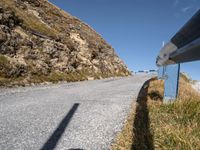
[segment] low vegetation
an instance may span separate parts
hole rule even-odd
[[[57,34],[59,33],[54,29],[51,28],[47,25],[41,22],[41,20],[32,14],[30,13],[24,13],[21,9],[20,7],[15,7],[15,2],[12,0],[2,0],[3,5],[12,10],[18,18],[22,21],[23,21],[23,26],[29,30],[34,31],[46,35],[50,37],[56,37],[56,33]]]
[[[61,81],[67,81],[69,82],[87,80],[97,79],[120,76],[127,76],[131,74],[124,63],[115,53],[114,49],[108,44],[106,42],[99,34],[86,24],[45,0],[1,0],[0,3],[0,77],[0,86],[7,86],[11,87],[15,85],[23,86],[37,83],[50,82],[55,83]]]
[[[100,72],[96,73],[92,73],[86,70],[81,70],[83,71],[80,71],[69,73],[56,72],[52,72],[47,75],[39,74],[33,74],[29,77],[28,78],[20,77],[5,77],[5,75],[0,72],[0,87],[3,86],[9,87],[18,86],[24,86],[43,83],[56,83],[64,81],[71,82],[81,81],[88,80],[94,80],[104,78],[114,77],[121,76],[121,74],[109,74]],[[0,66],[1,64],[1,59],[0,61]]]
[[[2,78],[6,76],[6,72],[10,67],[9,61],[6,56],[2,55],[0,55],[0,77]]]
[[[178,99],[173,103],[166,104],[162,103],[163,95],[164,91],[163,88],[164,84],[162,80],[153,79],[149,81],[144,85],[142,90],[141,90],[137,100],[137,105],[133,104],[133,110],[130,114],[121,133],[117,137],[114,143],[111,148],[113,150],[129,150],[127,149],[142,150],[160,149],[165,150],[171,149],[184,150],[196,150],[200,149],[200,97],[199,93],[192,88],[188,80],[187,80],[181,76],[179,94]]]

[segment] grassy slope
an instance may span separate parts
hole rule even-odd
[[[56,37],[56,33],[57,35],[58,33],[59,32],[54,29],[49,27],[41,22],[40,19],[39,19],[32,14],[24,13],[24,11],[20,8],[15,6],[15,2],[12,0],[1,0],[1,3],[4,7],[8,8],[14,12],[17,17],[19,17],[19,19],[23,20],[23,26],[28,29],[39,32],[40,33],[46,35],[50,37]]]
[[[122,131],[118,136],[111,148],[112,149],[118,149],[123,150],[134,149],[139,150],[148,149],[158,149],[169,150],[167,149],[187,150],[200,149],[200,96],[182,76],[180,83],[180,90],[178,100],[174,103],[168,104],[164,104],[161,102],[163,95],[163,82],[158,80],[152,80],[147,83],[146,88],[143,89],[140,94],[143,94],[138,97],[136,108],[133,103],[133,110],[130,114],[126,123]]]
[[[8,9],[13,11],[18,18],[23,21],[22,27],[27,30],[34,31],[36,31],[41,34],[50,37],[54,39],[56,39],[58,35],[63,34],[63,29],[70,23],[74,25],[75,26],[81,24],[82,28],[83,28],[85,29],[83,30],[88,32],[84,34],[86,39],[90,37],[89,41],[94,40],[93,43],[97,41],[103,45],[105,44],[106,46],[106,42],[99,36],[97,36],[97,33],[91,29],[86,25],[79,20],[73,17],[51,4],[44,2],[43,2],[46,7],[49,9],[45,8],[44,13],[45,11],[46,15],[52,19],[56,19],[54,21],[54,26],[52,27],[48,26],[48,25],[43,23],[39,18],[30,13],[24,13],[24,10],[21,8],[16,6],[15,2],[12,0],[1,0],[0,5],[1,5]],[[123,76],[124,69],[120,71],[122,72],[116,73],[102,72],[94,73],[89,70],[87,68],[77,72],[67,73],[52,72],[47,76],[39,73],[32,76],[27,81],[25,77],[5,77],[1,71],[0,72],[0,86],[7,86],[20,85],[24,86],[25,84],[34,83],[48,82],[69,81],[78,81],[87,80],[87,78],[91,76],[95,79],[111,77],[116,76]],[[70,39],[64,39],[64,44],[73,49],[74,45]],[[0,69],[2,69],[5,63],[5,58],[1,54],[0,59]],[[12,65],[6,62],[7,66],[10,68],[12,68]],[[8,64],[10,65],[9,67]]]

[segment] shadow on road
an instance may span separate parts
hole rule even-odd
[[[59,141],[66,128],[71,120],[71,119],[75,113],[79,105],[78,103],[75,103],[67,114],[60,123],[57,128],[50,137],[47,141],[43,146],[41,149],[42,150],[53,150],[55,148]]]
[[[134,135],[132,147],[132,150],[153,150],[154,148],[154,142],[153,135],[150,131],[150,125],[149,112],[147,104],[147,95],[149,82],[154,79],[149,79],[151,80],[146,81],[141,89],[137,98],[137,103],[135,119],[133,125],[133,131]]]

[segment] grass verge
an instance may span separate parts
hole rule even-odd
[[[163,92],[163,81],[155,79],[150,80],[146,82],[141,90],[137,99],[137,105],[133,104],[133,109],[128,118],[121,133],[118,134],[116,139],[110,148],[113,150],[152,150],[150,149],[173,150],[175,149],[180,150],[196,150],[200,149],[200,96],[191,86],[189,82],[181,77],[180,84],[179,95],[177,101],[173,103],[167,104],[162,104]]]
[[[53,71],[47,75],[45,75],[41,73],[31,74],[28,76],[10,77],[8,78],[3,75],[0,70],[0,87],[5,87],[22,86],[26,86],[34,84],[49,83],[47,82],[53,83],[57,83],[61,81],[74,82],[88,80],[95,80],[105,78],[113,77],[117,77],[124,76],[123,74],[110,74],[106,73],[106,74],[101,72],[95,73],[88,70],[80,70],[82,71],[72,72],[71,73],[55,72]],[[1,67],[1,57],[0,59],[0,69]]]

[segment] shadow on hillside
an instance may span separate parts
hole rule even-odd
[[[137,103],[135,119],[133,125],[133,131],[134,135],[132,147],[132,150],[154,150],[154,142],[153,135],[150,130],[150,125],[149,112],[147,104],[147,102],[148,86],[150,81],[154,80],[155,79],[151,79],[147,81],[146,81],[141,89],[137,98]]]
[[[63,134],[66,128],[70,122],[77,109],[79,105],[79,103],[75,103],[67,114],[60,123],[57,128],[49,138],[46,142],[41,149],[42,150],[51,150],[55,149],[55,148]]]

